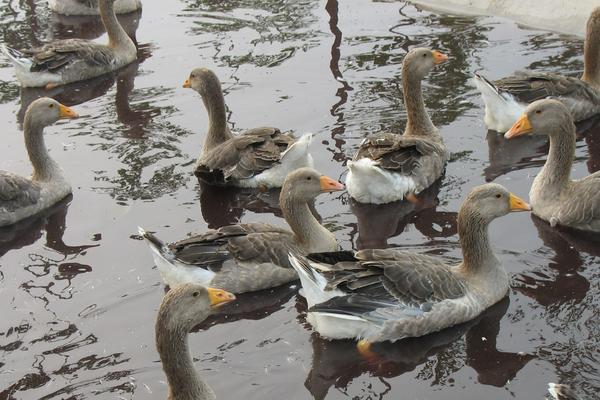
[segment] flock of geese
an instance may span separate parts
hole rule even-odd
[[[263,223],[234,224],[168,244],[140,228],[140,233],[148,244],[164,282],[171,288],[162,301],[156,323],[156,343],[169,384],[169,399],[211,399],[216,396],[195,372],[187,346],[187,333],[208,316],[213,308],[236,299],[234,294],[270,288],[300,279],[308,306],[308,321],[321,336],[330,339],[356,339],[362,355],[370,356],[370,343],[425,335],[472,319],[507,295],[510,278],[491,248],[487,226],[495,219],[515,211],[530,211],[553,226],[600,233],[600,176],[598,172],[578,180],[569,179],[575,151],[575,122],[600,114],[600,8],[593,11],[588,21],[584,53],[585,71],[581,79],[527,71],[493,82],[477,74],[474,79],[485,101],[485,125],[502,133],[508,141],[523,135],[548,135],[550,146],[547,161],[534,181],[529,194],[531,206],[495,182],[477,187],[466,196],[458,214],[458,229],[463,258],[458,266],[428,255],[392,249],[365,249],[357,252],[341,251],[334,235],[316,219],[313,202],[320,193],[345,190],[358,203],[382,204],[397,201],[419,202],[419,193],[441,179],[449,154],[424,105],[421,84],[433,68],[449,59],[445,54],[425,48],[412,48],[403,60],[402,78],[407,120],[404,134],[381,132],[365,138],[349,165],[345,185],[314,170],[309,148],[312,134],[296,137],[272,127],[261,127],[234,134],[228,127],[225,102],[218,77],[205,67],[193,70],[183,85],[200,93],[210,122],[194,174],[208,184],[261,189],[281,187],[280,208],[290,229]],[[56,40],[39,48],[18,50],[2,45],[2,51],[14,64],[17,77],[24,87],[53,87],[109,73],[136,60],[136,47],[119,23],[114,12],[128,12],[141,7],[140,0],[49,0],[50,7],[61,14],[91,14],[99,12],[109,37],[106,45],[80,39]],[[72,191],[59,165],[48,155],[43,136],[44,128],[63,118],[78,118],[78,113],[50,98],[39,98],[27,108],[24,124],[25,143],[34,172],[30,179],[0,170],[0,226],[10,225],[50,207]],[[551,383],[550,391],[558,398],[567,390]]]

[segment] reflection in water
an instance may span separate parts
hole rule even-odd
[[[366,373],[380,378],[383,385],[381,392],[377,393],[378,388],[371,386],[363,388],[375,398],[380,398],[390,390],[384,378],[391,378],[414,370],[421,365],[421,369],[415,373],[417,379],[444,386],[449,384],[448,379],[466,364],[477,370],[479,383],[501,386],[514,377],[534,356],[500,351],[496,348],[496,340],[500,327],[500,322],[510,304],[507,297],[487,310],[477,319],[436,333],[417,338],[409,338],[393,343],[376,343],[371,348],[377,355],[376,362],[364,359],[357,351],[355,341],[345,340],[330,341],[321,339],[317,333],[312,333],[313,357],[312,367],[305,382],[305,386],[316,400],[324,399],[332,386],[344,392],[346,387],[356,378]],[[455,342],[466,333],[466,360],[458,359],[457,354],[462,344]]]
[[[46,40],[49,41],[59,39],[77,38],[91,40],[98,38],[106,32],[99,16],[87,15],[65,15],[57,13],[51,13],[50,20],[51,28],[50,32],[51,36]],[[121,25],[137,46],[136,33],[142,13],[142,9],[125,14],[118,14],[117,17]]]
[[[69,205],[72,199],[72,194],[64,199],[40,213],[12,225],[0,228],[0,256],[4,255],[10,250],[23,248],[37,241],[42,236],[44,229],[46,232],[46,246],[66,257],[70,255],[75,255],[80,253],[89,248],[100,246],[98,245],[91,245],[69,246],[63,242],[63,236],[66,229],[66,217]]]
[[[357,216],[359,236],[356,241],[357,249],[380,248],[388,248],[388,239],[402,233],[407,225],[412,223],[422,234],[430,239],[441,237],[450,237],[456,234],[457,230],[456,222],[457,212],[439,212],[435,209],[438,204],[438,195],[442,180],[438,180],[431,186],[419,194],[416,203],[405,201],[398,201],[391,203],[378,205],[374,204],[361,204],[351,199],[350,204],[352,212]]]
[[[591,283],[581,274],[584,263],[581,252],[600,256],[600,235],[578,232],[562,228],[558,229],[553,228],[546,222],[532,214],[532,220],[538,231],[539,236],[547,247],[551,248],[555,253],[547,267],[550,271],[539,270],[519,274],[515,279],[520,285],[514,288],[529,297],[533,298],[540,304],[558,312],[564,303],[569,302],[579,303],[585,299]],[[540,250],[545,256],[549,256],[544,250]]]

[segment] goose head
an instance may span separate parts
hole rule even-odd
[[[572,117],[566,106],[559,101],[554,99],[541,99],[530,104],[519,118],[505,134],[505,138],[509,139],[520,136],[527,135],[541,135],[552,136],[564,131],[565,124],[573,125]]]
[[[76,118],[79,116],[75,111],[51,98],[43,97],[32,102],[27,108],[26,115],[30,120],[35,122],[39,126],[46,127],[56,122],[60,119],[71,119]]]
[[[340,191],[345,189],[344,185],[336,180],[323,175],[311,168],[306,167],[298,169],[288,174],[283,184],[281,192],[281,197],[285,197],[299,201],[311,201],[321,193],[327,192]]]
[[[206,68],[196,68],[190,73],[189,77],[185,81],[183,85],[184,88],[190,88],[196,91],[204,98],[212,95],[216,93],[222,93],[220,81],[214,72]]]
[[[162,328],[171,331],[182,331],[189,332],[192,328],[205,320],[210,314],[213,309],[229,302],[235,300],[235,295],[220,289],[211,288],[196,284],[189,283],[183,284],[172,289],[164,296],[159,311],[159,316],[164,316],[158,320],[165,324]]]
[[[495,183],[489,183],[474,188],[469,194],[463,203],[463,207],[467,208],[481,216],[485,221],[489,222],[496,218],[503,216],[511,212],[526,211],[531,211],[531,206],[522,199],[506,190],[503,186]]]
[[[432,50],[427,48],[414,48],[408,52],[403,61],[403,69],[412,76],[415,76],[422,79],[432,70],[435,65],[440,64],[448,60],[448,57],[444,54],[436,50]]]

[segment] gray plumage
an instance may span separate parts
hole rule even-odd
[[[211,313],[213,308],[236,299],[233,295],[224,291],[205,287],[198,284],[186,284],[170,290],[164,297],[160,305],[155,326],[155,337],[156,345],[168,383],[169,389],[168,400],[214,400],[216,396],[211,388],[195,371],[192,359],[189,351],[187,337],[189,332],[197,325],[203,322]]]
[[[285,218],[291,230],[263,223],[240,224],[227,226],[198,235],[167,245],[153,235],[142,230],[140,232],[149,244],[164,281],[170,286],[175,286],[183,282],[197,282],[221,288],[236,293],[240,293],[259,290],[277,286],[295,280],[297,276],[288,259],[288,253],[305,254],[318,251],[333,251],[339,249],[334,235],[321,225],[312,213],[311,205],[318,193],[343,189],[344,186],[329,178],[321,176],[314,169],[304,168],[295,171],[288,176],[281,191],[280,205]]]
[[[19,51],[2,44],[2,50],[15,66],[17,77],[24,87],[50,87],[88,79],[114,71],[134,61],[137,55],[137,50],[134,43],[121,26],[116,17],[113,7],[113,0],[98,0],[102,20],[108,35],[109,41],[107,45],[80,39],[57,40],[36,48]]]
[[[293,135],[272,127],[262,127],[246,130],[234,136],[227,125],[226,107],[219,79],[213,71],[205,68],[195,68],[183,86],[192,89],[201,95],[210,120],[201,154],[197,160],[195,174],[200,180],[213,185],[229,185],[245,187],[281,187],[287,174],[295,169],[312,165],[312,158],[306,149],[313,135],[305,135],[297,140]]]
[[[5,171],[0,171],[0,226],[10,225],[18,221],[31,216],[51,206],[71,193],[71,187],[64,177],[62,170],[50,156],[47,151],[43,136],[43,129],[62,118],[76,118],[77,114],[70,109],[49,98],[40,98],[30,104],[25,114],[24,123],[24,135],[27,152],[33,167],[33,174],[31,178],[27,178]]]
[[[535,178],[530,191],[530,197],[534,214],[547,221],[553,226],[560,225],[586,231],[600,232],[600,171],[578,180],[570,180],[572,164],[575,156],[575,126],[569,110],[559,101],[550,99],[536,101],[527,107],[525,115],[531,127],[530,131],[510,131],[505,135],[509,138],[525,134],[549,136],[550,145],[548,157],[544,166]],[[515,125],[523,123],[521,119]]]
[[[458,214],[458,225],[463,261],[458,265],[452,265],[437,257],[392,249],[373,249],[360,251],[355,254],[347,252],[312,254],[306,257],[290,254],[290,261],[299,274],[308,304],[308,320],[321,335],[329,339],[363,338],[369,341],[397,340],[406,337],[423,335],[470,320],[503,298],[508,290],[508,276],[493,253],[488,239],[488,226],[491,221],[512,211],[530,210],[528,205],[498,184],[486,184],[473,189],[464,202]]]
[[[69,15],[99,15],[98,4],[98,0],[48,0],[48,5],[51,10],[60,14]],[[115,13],[119,14],[132,12],[141,8],[142,6],[141,0],[115,0],[114,5]]]

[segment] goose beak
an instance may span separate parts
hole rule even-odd
[[[448,60],[448,56],[436,50],[434,50],[433,49],[432,54],[434,58],[434,63],[436,64],[440,64]]]
[[[511,193],[510,193],[509,197],[509,201],[510,211],[531,211],[531,206],[523,200],[517,196]]]
[[[184,88],[191,88],[191,86],[189,78],[185,80],[182,86]]]
[[[526,134],[531,133],[533,129],[532,128],[529,119],[526,114],[523,114],[505,134],[504,137],[508,139]]]
[[[71,119],[78,118],[79,116],[80,115],[70,108],[60,103],[59,108],[59,117],[62,119]]]
[[[321,191],[326,192],[328,192],[341,191],[345,189],[344,185],[338,181],[333,179],[326,176],[321,176],[320,179],[320,183]]]
[[[208,287],[207,289],[210,302],[211,306],[216,307],[223,305],[232,301],[236,299],[235,295],[226,291],[219,289],[212,288]]]

